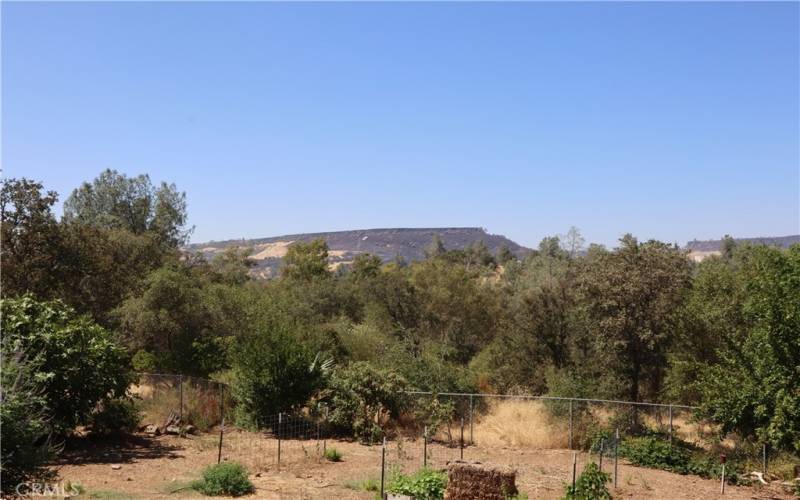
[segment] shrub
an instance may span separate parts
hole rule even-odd
[[[661,469],[682,474],[688,473],[688,467],[691,455],[681,446],[674,446],[665,440],[652,435],[625,438],[620,444],[619,453],[628,459],[634,465]]]
[[[101,435],[106,435],[120,433],[129,433],[135,431],[140,421],[140,412],[132,400],[128,398],[120,398],[103,401],[97,411],[90,416],[89,425],[93,433]]]
[[[343,454],[335,448],[329,448],[325,451],[324,455],[327,460],[333,462],[341,462]]]
[[[42,465],[53,456],[55,451],[50,443],[48,425],[45,413],[45,401],[34,381],[28,366],[20,360],[21,356],[3,357],[0,375],[0,427],[2,431],[0,442],[0,469],[2,492],[11,493],[17,484],[28,481],[46,479],[50,474]]]
[[[597,464],[593,463],[589,463],[577,479],[574,489],[571,484],[566,486],[565,500],[608,500],[612,498],[606,487],[606,483],[610,481],[610,475],[600,470]]]
[[[233,353],[233,365],[235,380],[233,390],[237,403],[237,416],[240,423],[249,426],[262,427],[267,424],[267,417],[289,410],[308,401],[311,395],[323,385],[324,375],[323,364],[290,334],[279,326],[274,330],[245,337]]]
[[[383,428],[380,422],[381,417],[388,418],[397,418],[405,406],[404,391],[406,387],[405,379],[393,372],[376,368],[365,362],[356,362],[334,372],[327,389],[320,399],[330,407],[330,423],[340,431],[349,433],[363,440],[375,440],[380,438],[383,433]]]
[[[237,463],[221,463],[207,467],[204,471],[201,479],[192,483],[192,488],[205,495],[214,496],[226,495],[233,496],[240,496],[253,492],[254,488],[248,477],[247,473],[243,466]]]
[[[133,355],[131,362],[134,370],[138,372],[154,372],[157,368],[157,361],[155,355],[149,352],[143,350],[139,350]]]
[[[0,302],[3,320],[3,335],[2,350],[4,357],[12,357],[17,353],[24,353],[28,358],[32,376],[37,382],[49,420],[49,424],[56,435],[64,435],[71,432],[77,424],[86,424],[97,403],[104,399],[123,397],[132,380],[124,350],[115,343],[110,332],[83,316],[79,316],[61,301],[39,302],[28,295],[17,299],[5,299]]]
[[[412,475],[406,475],[399,473],[394,474],[390,480],[386,491],[402,495],[407,495],[411,496],[417,500],[434,500],[443,499],[447,481],[447,475],[443,472],[430,469],[423,469]]]

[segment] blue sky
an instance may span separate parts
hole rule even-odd
[[[354,3],[43,3],[2,3],[2,161],[5,176],[37,178],[66,198],[71,190],[109,166],[129,174],[149,173],[154,181],[169,180],[187,192],[194,241],[374,227],[480,226],[528,245],[576,225],[590,241],[612,245],[624,233],[682,243],[693,238],[797,234],[800,230],[800,5],[796,3],[448,3],[444,4]]]

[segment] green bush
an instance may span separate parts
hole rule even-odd
[[[53,456],[55,451],[51,445],[45,410],[45,401],[32,376],[28,365],[20,360],[21,356],[7,357],[2,358],[2,370],[0,374],[0,427],[2,431],[0,442],[0,469],[2,492],[12,493],[17,484],[28,481],[44,480],[52,474],[42,465]]]
[[[417,500],[436,500],[443,499],[447,481],[447,475],[443,472],[438,471],[431,469],[422,469],[411,476],[397,473],[392,476],[386,489],[389,492],[402,495],[408,495],[413,497]]]
[[[343,454],[335,448],[329,448],[325,451],[324,455],[327,460],[333,462],[341,462]]]
[[[233,359],[233,367],[235,380],[233,390],[234,396],[237,401],[237,420],[243,425],[253,427],[263,427],[268,424],[267,418],[286,411],[303,404],[323,385],[324,377],[323,364],[291,334],[278,324],[274,329],[245,337],[234,350]]]
[[[605,484],[610,481],[610,474],[601,471],[598,465],[594,463],[589,463],[577,479],[574,489],[571,484],[567,485],[564,500],[608,500],[612,498]]]
[[[92,412],[100,401],[106,398],[112,399],[124,396],[132,380],[124,350],[114,342],[111,332],[97,325],[87,317],[78,315],[61,301],[39,302],[29,295],[16,299],[5,299],[0,302],[3,320],[2,354],[5,359],[21,354],[26,357],[44,403],[50,427],[56,435],[70,434],[76,425],[86,424]]]
[[[229,496],[240,496],[253,492],[254,488],[248,477],[247,472],[244,467],[237,463],[220,463],[206,468],[203,473],[201,480],[193,481],[192,488],[205,495],[214,496],[228,495]]]
[[[103,401],[98,409],[92,414],[89,420],[89,426],[93,434],[106,435],[121,433],[130,433],[136,430],[140,421],[141,415],[133,400],[126,398],[120,398]]]
[[[366,441],[378,440],[383,434],[383,428],[376,421],[376,417],[397,418],[405,406],[405,394],[406,382],[402,377],[392,372],[376,368],[365,362],[356,362],[335,371],[326,390],[320,400],[330,408],[329,416],[331,425],[341,432],[345,432]]]
[[[703,477],[721,477],[721,468],[719,458],[693,446],[686,442],[676,438],[670,444],[665,435],[649,434],[643,436],[626,438],[620,443],[619,454],[629,460],[633,465],[661,469],[680,474],[691,474]],[[726,466],[726,481],[734,484],[739,481],[741,467],[737,461],[729,460]]]

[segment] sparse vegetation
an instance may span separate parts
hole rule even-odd
[[[596,463],[589,463],[577,479],[574,487],[570,484],[566,486],[565,500],[610,500],[612,497],[608,490],[606,485],[611,479],[609,474],[601,471]]]
[[[341,452],[340,452],[335,448],[331,447],[326,450],[324,454],[325,459],[331,462],[340,462],[343,456]]]

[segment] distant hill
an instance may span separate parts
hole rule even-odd
[[[253,249],[251,256],[257,264],[253,274],[261,279],[276,276],[287,249],[292,243],[301,241],[306,242],[321,238],[326,240],[329,247],[330,262],[332,267],[350,263],[357,254],[362,253],[374,254],[386,262],[399,256],[408,261],[424,259],[424,251],[435,235],[439,236],[447,249],[463,249],[474,243],[482,241],[492,253],[496,253],[504,244],[516,255],[523,256],[531,250],[503,236],[487,233],[485,229],[472,227],[450,228],[386,228],[317,233],[306,233],[251,239],[231,240],[188,245],[186,250],[193,252],[200,252],[209,258],[232,247],[249,247]]]
[[[701,261],[705,258],[711,255],[719,255],[722,247],[722,239],[717,240],[693,240],[687,243],[686,249],[690,251],[689,257],[696,261]],[[735,238],[736,243],[746,243],[758,245],[777,246],[777,247],[786,248],[794,244],[800,244],[800,235],[788,235],[790,236],[772,237]]]

